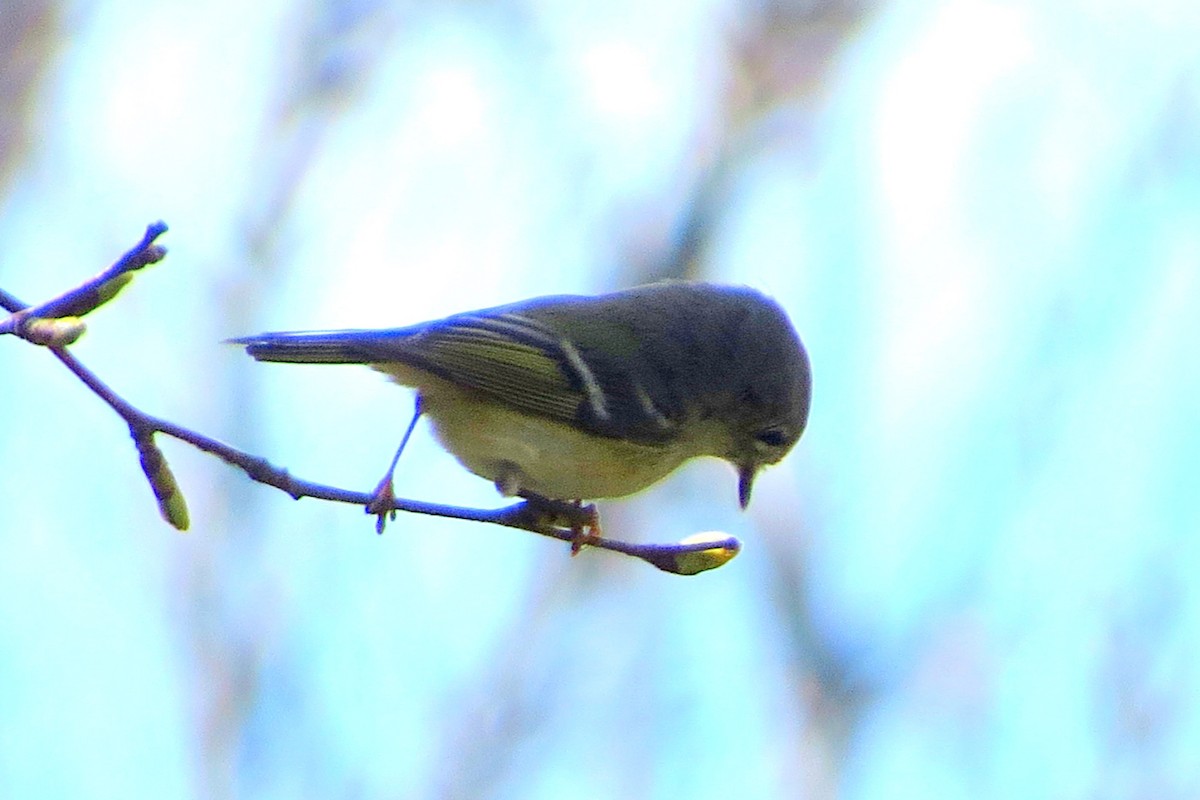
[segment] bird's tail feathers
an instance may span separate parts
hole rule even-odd
[[[360,364],[371,363],[379,360],[380,331],[352,330],[329,331],[273,332],[228,340],[229,343],[245,346],[247,353],[259,361],[299,363]]]

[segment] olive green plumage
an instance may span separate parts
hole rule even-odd
[[[804,432],[812,395],[808,356],[786,315],[775,302],[751,289],[692,282],[667,282],[599,296],[549,296],[397,329],[262,334],[235,340],[262,361],[368,364],[419,390],[422,412],[433,421],[438,438],[468,469],[495,482],[506,493],[530,493],[557,499],[592,499],[633,493],[656,481],[692,457],[707,455],[730,460],[742,476],[738,494],[744,507],[757,469],[782,459]]]

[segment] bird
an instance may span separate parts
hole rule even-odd
[[[467,470],[494,483],[500,494],[553,503],[623,497],[650,487],[693,458],[709,456],[727,460],[737,472],[737,499],[743,509],[749,504],[756,474],[789,453],[807,427],[813,383],[808,353],[780,304],[749,287],[676,279],[604,294],[544,296],[398,328],[268,332],[230,340],[258,361],[315,364],[362,364],[382,372],[401,385],[416,388],[416,410],[404,441],[420,416],[430,419],[436,439]]]

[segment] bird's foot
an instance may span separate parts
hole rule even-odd
[[[394,507],[395,496],[391,470],[381,480],[373,492],[371,500],[365,507],[365,514],[377,516],[376,529],[377,534],[382,534],[387,521],[396,519],[396,511]]]
[[[585,504],[580,500],[573,503],[580,517],[571,524],[573,538],[571,542],[571,555],[576,557],[586,545],[594,544],[602,538],[599,515],[594,504]]]
[[[581,500],[568,501],[552,499],[529,493],[521,494],[540,517],[541,524],[558,528],[568,528],[572,531],[571,548],[572,556],[576,555],[586,546],[598,542],[603,537],[598,510],[594,504],[586,504]]]

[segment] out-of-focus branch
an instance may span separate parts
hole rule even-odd
[[[183,426],[147,414],[129,403],[66,349],[85,330],[80,317],[108,301],[132,279],[132,272],[164,259],[167,250],[155,242],[168,228],[160,221],[149,226],[141,241],[108,269],[78,287],[33,308],[0,288],[0,305],[11,314],[0,322],[0,335],[11,334],[48,348],[60,361],[128,425],[143,468],[165,520],[178,529],[186,530],[190,523],[184,497],[154,437],[159,433],[183,441],[242,470],[252,480],[282,490],[295,499],[306,497],[361,506],[381,516],[398,511],[489,523],[529,531],[571,543],[577,551],[580,543],[638,558],[674,574],[694,574],[723,565],[735,556],[741,547],[737,539],[719,534],[700,534],[673,544],[634,544],[599,536],[593,509],[572,504],[523,501],[500,509],[472,509],[385,496],[381,505],[381,495],[342,489],[294,477],[286,469]],[[589,527],[593,532],[582,538],[579,532]]]

